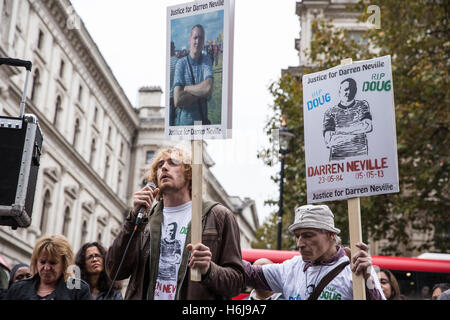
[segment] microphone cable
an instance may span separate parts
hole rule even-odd
[[[136,219],[135,225],[126,246],[120,262],[116,272],[113,280],[112,281],[108,291],[106,295],[106,299],[108,299],[115,282],[118,276],[118,274],[120,270],[125,258],[130,245],[136,231],[143,218],[143,212],[144,214],[146,208],[145,206],[141,206]],[[149,186],[153,191],[156,187],[155,184],[151,183],[147,183],[146,186]]]

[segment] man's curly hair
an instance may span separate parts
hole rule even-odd
[[[158,181],[157,176],[158,164],[162,158],[171,157],[172,161],[180,163],[184,172],[185,180],[189,182],[189,191],[192,192],[192,175],[191,154],[187,150],[177,147],[165,147],[167,148],[160,149],[155,155],[147,172],[146,178],[147,182],[153,182],[158,188]]]

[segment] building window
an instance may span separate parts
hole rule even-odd
[[[98,107],[95,107],[94,112],[93,121],[96,125],[97,124],[98,112]]]
[[[110,142],[111,140],[112,127],[110,125],[108,128],[107,139],[107,141]]]
[[[64,60],[62,60],[60,61],[59,76],[62,80],[64,76],[65,64]]]
[[[54,126],[57,126],[62,109],[61,102],[61,97],[58,95],[56,99],[55,107],[55,111],[53,121]]]
[[[37,44],[37,48],[38,50],[42,50],[44,39],[44,35],[43,31],[39,29],[38,34]]]
[[[110,158],[111,157],[107,156],[105,162],[104,180],[106,181],[107,180],[110,166]]]
[[[117,188],[117,192],[120,197],[120,193],[122,181],[122,172],[123,171],[119,170],[118,175]]]
[[[75,122],[74,133],[73,142],[73,146],[76,147],[76,146],[80,131],[80,120],[77,118]]]
[[[78,89],[78,93],[77,98],[80,103],[82,102],[83,89],[84,88],[80,85]]]
[[[346,40],[351,43],[351,41],[354,41],[356,44],[361,45],[368,45],[369,38],[364,38],[364,33],[363,31],[355,30],[346,30]]]
[[[85,219],[82,224],[81,232],[81,236],[80,247],[84,245],[86,242],[87,235],[88,233],[87,222]]]
[[[68,237],[69,228],[71,219],[70,210],[70,208],[68,207],[66,207],[64,215],[64,219],[63,224],[62,234],[67,237]]]
[[[40,78],[40,74],[39,69],[36,69],[34,75],[32,82],[31,97],[31,101],[34,103],[36,103],[41,83]]]
[[[146,154],[146,159],[145,163],[148,164],[150,163],[155,153],[154,151],[147,151]]]
[[[435,227],[434,234],[434,245],[437,250],[436,252],[445,252],[448,246],[447,244],[450,242],[450,222],[448,221],[444,221],[440,223],[437,223],[433,226]]]
[[[49,210],[51,206],[51,195],[49,190],[47,190],[44,195],[41,213],[40,228],[42,234],[44,234],[46,233],[47,223],[49,212]]]
[[[91,146],[90,155],[89,163],[92,167],[93,165],[93,163],[95,159],[96,147],[96,141],[94,137],[91,142]]]
[[[120,148],[119,157],[122,158],[123,157],[123,153],[124,145],[122,141],[120,144]]]

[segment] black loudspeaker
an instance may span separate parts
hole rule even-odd
[[[18,227],[27,228],[31,223],[31,217],[33,208],[34,198],[43,140],[43,136],[36,116],[29,114],[24,114],[25,110],[27,93],[27,86],[32,67],[31,61],[22,60],[5,57],[0,57],[0,65],[4,65],[12,67],[24,67],[26,70],[26,75],[22,97],[20,104],[19,118],[0,116],[0,225],[11,226],[14,230]]]
[[[33,209],[34,197],[43,140],[42,132],[39,126],[37,119],[34,115],[27,114],[22,118],[4,117],[0,117],[0,225],[10,226],[14,229],[20,227],[27,228],[31,223],[31,217]]]

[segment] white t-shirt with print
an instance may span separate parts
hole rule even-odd
[[[289,300],[307,300],[313,290],[319,283],[323,277],[341,263],[349,260],[348,256],[342,256],[335,264],[328,266],[312,265],[304,272],[303,270],[305,263],[300,256],[296,256],[279,264],[270,264],[262,266],[263,273],[269,285],[273,291],[282,293]],[[353,300],[352,277],[352,273],[349,264],[327,285],[319,296],[317,300]],[[385,299],[384,295],[374,268],[371,268],[371,275],[375,283],[375,286],[381,294],[382,298]]]
[[[160,254],[158,274],[156,282],[154,297],[155,300],[174,300],[176,292],[177,286],[178,271],[180,266],[186,238],[188,225],[191,219],[192,213],[192,201],[176,207],[163,207],[163,220],[161,228],[161,235]]]

